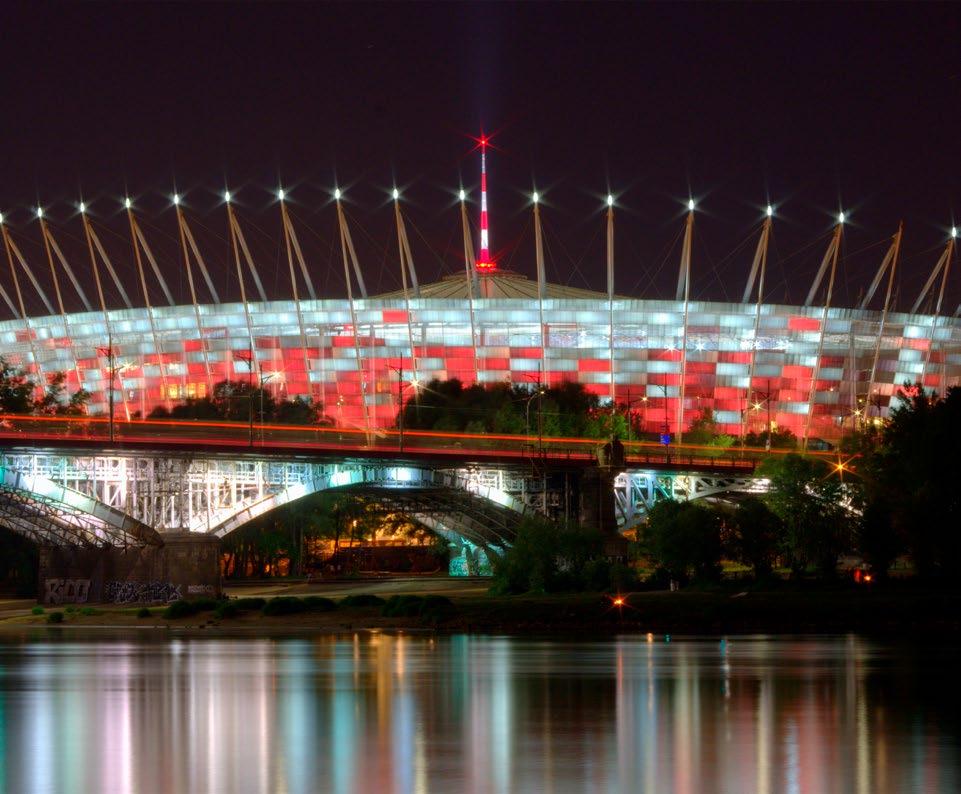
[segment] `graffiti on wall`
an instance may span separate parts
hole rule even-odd
[[[91,579],[64,579],[46,578],[44,582],[44,590],[43,603],[53,605],[87,603]]]
[[[182,598],[182,585],[158,581],[145,582],[111,581],[105,584],[103,596],[104,601],[120,604],[168,602]]]
[[[203,585],[187,585],[187,591],[188,595],[198,595],[215,596],[215,589],[213,585],[205,584]]]

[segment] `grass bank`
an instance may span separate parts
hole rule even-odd
[[[123,627],[222,630],[287,628],[325,633],[363,629],[525,634],[605,635],[622,632],[666,634],[789,633],[826,633],[855,632],[878,635],[934,633],[961,634],[961,592],[895,584],[885,588],[811,585],[765,588],[662,591],[627,594],[621,606],[605,594],[530,595],[497,597],[473,593],[441,595],[395,594],[385,597],[360,593],[331,599],[318,592],[306,597],[287,596],[231,599],[224,605],[211,602],[190,606],[139,608],[103,606],[31,609],[23,602],[9,602],[0,616],[0,626],[47,625],[62,627]]]

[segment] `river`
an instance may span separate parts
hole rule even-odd
[[[961,790],[959,648],[914,642],[882,643],[856,637],[784,637],[674,638],[644,635],[591,641],[469,636],[405,635],[361,632],[334,636],[201,636],[152,630],[122,632],[45,629],[0,634],[0,785],[5,792],[137,792],[518,792],[951,792]]]

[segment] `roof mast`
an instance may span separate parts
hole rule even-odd
[[[486,168],[486,157],[487,137],[483,134],[480,140],[481,154],[481,183],[480,252],[476,267],[480,273],[493,273],[496,269],[496,263],[491,259],[489,248],[489,237],[487,191]]]

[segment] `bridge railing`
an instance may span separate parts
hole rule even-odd
[[[323,452],[373,452],[417,455],[424,454],[529,459],[588,461],[596,459],[599,448],[606,442],[602,439],[494,434],[480,434],[419,430],[378,429],[367,433],[364,429],[315,425],[262,424],[219,420],[116,420],[112,423],[105,417],[31,416],[0,414],[0,440],[9,445],[37,445],[47,441],[62,444],[73,440],[89,444],[116,445],[153,443],[174,446],[258,450],[284,449]],[[670,466],[674,468],[752,470],[764,459],[788,453],[793,450],[744,447],[721,448],[704,445],[663,445],[645,441],[623,441],[626,465],[640,468]],[[833,460],[835,452],[809,452],[808,454]]]

